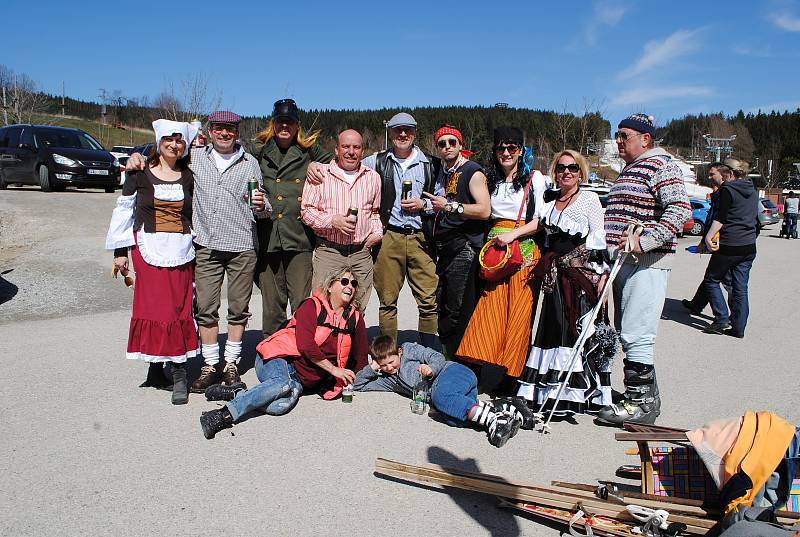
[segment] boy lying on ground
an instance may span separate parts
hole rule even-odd
[[[429,393],[431,406],[453,419],[453,425],[460,426],[472,422],[486,429],[489,442],[496,447],[501,447],[516,434],[523,422],[527,408],[519,409],[514,401],[507,401],[496,406],[490,402],[477,400],[477,378],[469,368],[461,364],[446,360],[442,354],[419,344],[408,342],[399,347],[391,336],[382,335],[375,338],[370,347],[372,362],[357,373],[354,385],[355,391],[393,391],[409,398],[415,386],[424,378],[431,382]]]

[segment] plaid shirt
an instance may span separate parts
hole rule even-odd
[[[256,245],[255,222],[254,214],[249,205],[248,181],[257,178],[259,188],[263,188],[261,172],[258,162],[254,157],[237,146],[238,155],[224,172],[220,173],[211,154],[212,146],[197,148],[192,150],[190,167],[194,174],[193,227],[196,235],[194,242],[207,248],[228,252],[239,252],[254,249]],[[271,209],[268,202],[264,213],[256,213],[257,217],[264,218],[269,216]]]

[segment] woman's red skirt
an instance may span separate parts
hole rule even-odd
[[[134,295],[127,350],[127,358],[153,362],[184,362],[189,358],[196,356],[198,348],[198,336],[193,314],[193,284],[194,268],[191,262],[175,267],[163,267],[153,266],[146,263],[139,252],[139,248],[135,246],[130,249],[135,275]]]

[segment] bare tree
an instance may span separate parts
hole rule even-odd
[[[46,95],[40,91],[36,82],[25,73],[16,73],[5,65],[0,65],[0,92],[0,97],[3,110],[3,124],[26,123],[33,123],[35,116],[46,112]]]
[[[561,111],[557,111],[553,113],[553,127],[555,131],[555,139],[561,147],[561,149],[567,149],[569,134],[576,117],[568,111],[568,104],[565,100]]]

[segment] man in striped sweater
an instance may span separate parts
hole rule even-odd
[[[680,169],[672,156],[662,149],[654,147],[655,128],[652,117],[642,114],[634,114],[621,121],[615,136],[620,156],[626,163],[609,194],[605,217],[605,229],[608,249],[613,255],[629,241],[626,229],[631,222],[640,222],[644,227],[642,234],[630,236],[631,250],[613,283],[615,322],[625,354],[624,367],[625,394],[623,400],[600,410],[597,418],[602,422],[620,426],[627,422],[652,424],[660,413],[661,404],[654,367],[654,346],[658,324],[664,304],[669,273],[677,247],[676,234],[691,216],[691,209]]]

